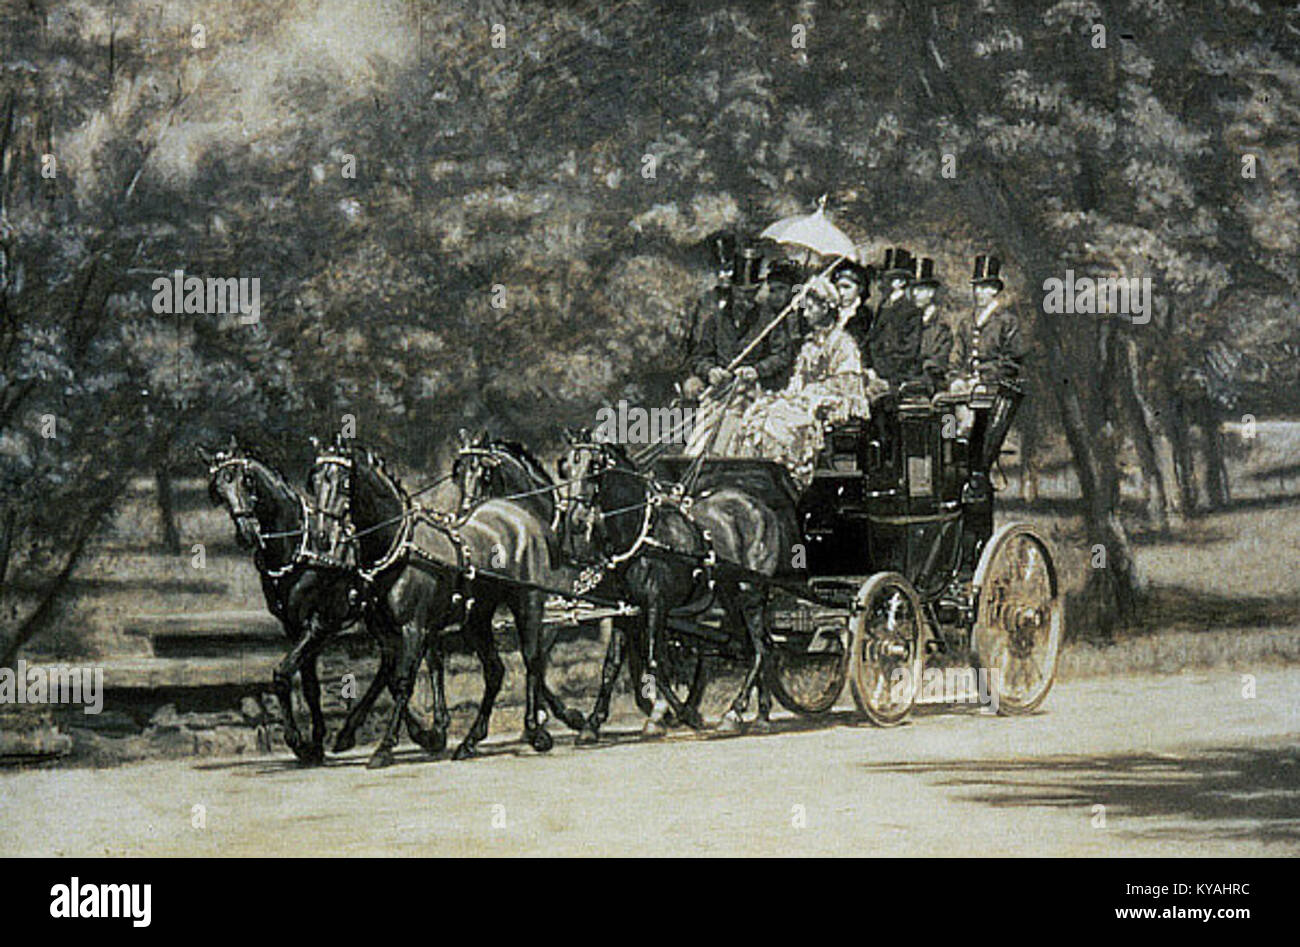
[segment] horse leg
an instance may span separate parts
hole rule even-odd
[[[550,714],[562,722],[571,729],[580,733],[586,729],[586,718],[577,710],[568,708],[564,702],[549,686],[544,678],[539,683],[541,696]],[[547,636],[544,624],[542,630],[542,652],[543,660],[548,658],[554,642],[554,634]],[[536,595],[536,592],[524,592],[523,595]],[[544,598],[541,606],[544,610]]]
[[[703,721],[699,713],[699,709],[708,681],[707,671],[703,655],[697,654],[691,682],[684,706],[686,715],[682,721],[694,729],[702,729]]]
[[[292,706],[292,684],[294,676],[299,672],[307,655],[312,654],[319,645],[319,623],[314,618],[309,621],[307,632],[299,638],[296,644],[277,667],[273,674],[273,687],[283,711],[285,722],[285,741],[300,762],[312,764],[323,761],[323,750],[319,758],[314,758],[312,748],[305,743],[297,727]]]
[[[593,709],[576,740],[576,745],[587,745],[596,743],[598,739],[599,729],[608,718],[613,687],[623,664],[623,653],[626,635],[621,623],[611,620],[610,625],[610,636],[603,664],[600,687]]]
[[[751,590],[742,588],[743,583],[732,590],[722,593],[727,611],[742,620],[751,648],[751,662],[739,692],[728,711],[724,714],[717,727],[720,733],[739,733],[743,726],[743,715],[747,707],[750,693],[759,679],[765,652],[761,610],[750,594]]]
[[[541,696],[544,689],[545,653],[542,647],[542,600],[540,593],[530,592],[524,594],[515,615],[521,650],[526,669],[526,688],[524,734],[526,740],[537,752],[547,752],[553,747],[553,741],[540,717]]]
[[[396,653],[390,648],[386,649],[381,645],[380,664],[366,691],[356,705],[349,711],[333,745],[333,752],[341,753],[351,749],[356,745],[356,731],[368,716],[381,690],[391,681],[396,660]]]
[[[428,731],[422,729],[415,715],[406,708],[406,722],[411,739],[432,754],[440,753],[446,746],[450,720],[450,716],[446,702],[443,654],[437,636],[430,634],[425,659],[428,665],[434,704],[434,720],[432,729]]]
[[[649,736],[662,735],[667,724],[666,720],[669,710],[679,719],[694,727],[698,724],[698,715],[682,704],[670,687],[661,685],[659,680],[658,647],[666,628],[667,612],[656,595],[645,611],[648,672],[654,702],[652,712],[643,727],[643,734]]]
[[[464,627],[464,635],[474,648],[482,666],[484,678],[484,690],[475,719],[467,735],[452,755],[455,760],[469,759],[477,754],[477,744],[487,736],[491,714],[504,677],[504,666],[492,635],[491,620],[494,607],[473,609],[473,614],[467,617]]]
[[[398,740],[401,724],[408,711],[407,705],[411,697],[420,659],[424,653],[426,644],[425,633],[418,623],[409,621],[402,625],[398,656],[394,675],[390,687],[395,704],[381,740],[368,761],[367,767],[372,769],[386,767],[394,761],[392,751]]]
[[[305,656],[300,672],[301,685],[305,701],[308,706],[312,724],[312,733],[311,742],[308,748],[308,757],[313,762],[324,762],[325,719],[321,707],[321,689],[318,674],[318,662],[319,650]]]
[[[770,733],[772,729],[770,717],[772,706],[772,697],[765,674],[757,673],[756,682],[758,696],[758,715],[751,727],[755,733]],[[769,623],[767,593],[761,590],[756,592],[757,601],[751,603],[751,616],[757,616],[760,638],[766,647],[770,640],[768,635]]]
[[[338,754],[351,749],[356,745],[356,730],[367,718],[382,689],[391,684],[396,663],[396,652],[390,643],[395,635],[389,622],[376,610],[366,616],[366,627],[376,642],[380,652],[379,666],[367,689],[356,705],[350,710],[334,742],[333,751]]]
[[[649,717],[653,711],[653,703],[646,685],[649,679],[647,674],[644,649],[645,643],[640,626],[631,622],[623,624],[616,621],[616,627],[622,628],[624,650],[635,703],[644,716]]]

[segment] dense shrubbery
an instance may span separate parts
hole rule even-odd
[[[591,420],[602,401],[663,395],[677,314],[704,285],[695,244],[721,225],[753,230],[828,193],[836,219],[874,252],[892,241],[935,255],[962,307],[966,259],[990,246],[1010,260],[1020,298],[1067,267],[1154,277],[1161,302],[1150,327],[1113,330],[1090,319],[1037,319],[1034,373],[1044,426],[1064,431],[1089,502],[1090,537],[1117,547],[1110,575],[1122,605],[1133,576],[1112,502],[1121,444],[1171,438],[1176,471],[1143,462],[1147,478],[1168,487],[1152,516],[1197,502],[1184,422],[1210,423],[1186,376],[1233,389],[1237,413],[1293,408],[1296,374],[1296,142],[1297,32],[1285,12],[1227,0],[1041,3],[1003,14],[1000,3],[778,3],[602,4],[245,0],[151,6],[88,1],[8,4],[3,11],[3,293],[0,297],[0,586],[10,644],[35,631],[59,577],[132,471],[170,476],[195,443],[235,433],[301,462],[308,432],[327,432],[352,413],[363,437],[420,469],[439,466],[450,432],[469,423],[544,445],[561,423]],[[231,317],[153,314],[149,283],[179,267],[198,275],[260,277],[263,319],[252,328]],[[1106,49],[1092,46],[1092,23],[1108,26]],[[1257,157],[1257,177],[1242,178],[1242,154]],[[943,154],[956,156],[956,179],[941,175]],[[57,437],[41,437],[42,416],[55,416]],[[806,49],[792,45],[794,25],[806,25]],[[41,176],[45,154],[57,161],[56,177]],[[493,46],[493,24],[504,25],[505,48]]]

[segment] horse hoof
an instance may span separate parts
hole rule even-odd
[[[458,761],[471,759],[477,756],[477,751],[474,744],[467,742],[462,742],[453,753],[452,759]]]
[[[539,728],[534,733],[529,741],[534,750],[540,753],[545,753],[552,749],[553,745],[553,740],[549,733],[543,728]]]
[[[704,729],[704,722],[702,716],[694,708],[688,708],[684,716],[684,721],[687,726],[694,730],[699,730]]]
[[[441,753],[447,746],[447,732],[443,730],[431,730],[412,738],[428,753],[434,755]]]
[[[769,734],[773,732],[773,725],[769,719],[759,716],[750,726],[750,732],[757,734]]]
[[[581,732],[587,729],[587,720],[581,713],[575,710],[569,710],[561,718],[568,728],[576,731]]]
[[[739,715],[734,710],[730,710],[720,719],[715,729],[716,733],[724,735],[733,735],[741,733],[742,729],[742,721]]]
[[[575,745],[581,746],[597,744],[599,738],[596,729],[585,725],[579,732],[575,740]]]
[[[376,769],[385,768],[392,765],[394,760],[391,750],[385,749],[377,749],[368,760],[367,765],[367,769]]]
[[[645,720],[642,730],[642,735],[645,737],[655,738],[664,736],[666,732],[666,728],[664,724],[652,718]]]
[[[343,753],[355,747],[356,743],[355,733],[340,733],[333,744],[333,753]]]

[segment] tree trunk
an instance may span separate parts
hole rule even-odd
[[[0,516],[0,590],[3,590],[7,578],[16,525],[16,511],[11,507],[6,509]]]
[[[161,542],[164,549],[169,553],[175,555],[180,553],[181,549],[180,539],[175,517],[173,487],[171,472],[165,465],[159,465],[155,471],[156,498],[160,522]]]
[[[1175,391],[1169,398],[1166,410],[1166,429],[1172,449],[1174,472],[1181,504],[1183,515],[1190,519],[1200,515],[1194,453],[1190,428],[1191,421],[1185,398],[1182,393]]]
[[[1119,394],[1130,435],[1133,441],[1148,492],[1147,515],[1152,524],[1161,531],[1167,531],[1169,507],[1167,491],[1158,458],[1154,433],[1155,427],[1154,414],[1142,392],[1137,346],[1133,339],[1126,334],[1120,340],[1121,350],[1119,360]]]
[[[37,607],[32,611],[8,640],[0,642],[0,668],[14,668],[19,651],[34,637],[46,628],[54,615],[56,605],[78,564],[89,540],[95,533],[103,518],[113,507],[122,491],[125,482],[116,484],[76,527],[67,556],[62,567],[46,589]]]
[[[1223,437],[1217,413],[1212,402],[1207,398],[1197,402],[1197,422],[1202,434],[1202,446],[1208,503],[1211,510],[1224,509],[1230,502],[1230,491],[1223,445]]]
[[[1042,313],[1034,322],[1054,381],[1053,389],[1084,498],[1085,523],[1090,543],[1105,547],[1106,570],[1120,619],[1126,623],[1135,616],[1138,582],[1136,567],[1126,533],[1120,523],[1078,391],[1093,386],[1096,380],[1072,375],[1072,365],[1060,336],[1059,320]],[[964,154],[966,165],[957,180],[967,205],[985,231],[1000,234],[1025,267],[1031,285],[1042,285],[1042,280],[1061,268],[1049,252],[1051,241],[1024,211],[999,167],[976,136],[974,145]],[[952,75],[960,56],[950,45],[944,68],[937,68],[931,52],[939,48],[938,38],[930,36],[931,24],[940,23],[936,3],[901,6],[913,44],[916,61],[927,63],[936,114],[949,114],[967,129],[975,129],[975,122],[962,93],[962,88],[978,88],[980,84]]]

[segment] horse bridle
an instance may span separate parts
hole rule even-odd
[[[322,506],[318,503],[312,504],[312,511],[324,521],[328,521],[335,526],[332,536],[337,537],[333,543],[331,548],[346,547],[357,539],[350,517],[353,461],[350,457],[332,450],[317,455],[312,471],[324,466],[335,466],[348,471],[344,487],[349,495],[343,512],[337,513]],[[326,552],[313,548],[306,548],[304,553],[313,564],[326,568],[350,569],[355,564]]]
[[[425,509],[412,499],[396,484],[392,484],[396,496],[403,506],[402,513],[391,521],[399,526],[385,554],[372,566],[363,569],[359,564],[341,561],[310,550],[309,555],[335,568],[353,568],[366,583],[372,583],[376,577],[401,560],[413,555],[433,564],[447,568],[453,568],[463,582],[473,581],[476,571],[463,540],[450,517]],[[456,553],[457,561],[454,567],[434,559],[419,548],[412,538],[412,524],[416,519],[444,533],[452,543]],[[347,512],[340,514],[318,508],[317,513],[339,524],[341,546],[356,543],[368,532],[379,528],[373,527],[358,533]],[[352,474],[355,466],[351,458],[333,451],[329,451],[318,456],[314,466],[333,465],[348,470],[348,510],[351,506]]]
[[[298,494],[297,498],[301,508],[302,526],[300,530],[271,534],[263,534],[252,501],[247,508],[230,507],[231,518],[237,522],[243,519],[252,521],[252,528],[258,543],[259,552],[265,552],[267,539],[280,538],[296,534],[300,537],[298,547],[285,565],[277,569],[266,569],[259,566],[259,570],[269,578],[276,579],[288,574],[308,559],[308,519],[310,511],[305,498]],[[229,467],[237,467],[247,489],[246,475],[252,467],[252,459],[245,456],[231,456],[210,466],[210,480],[214,482],[218,473]]]

